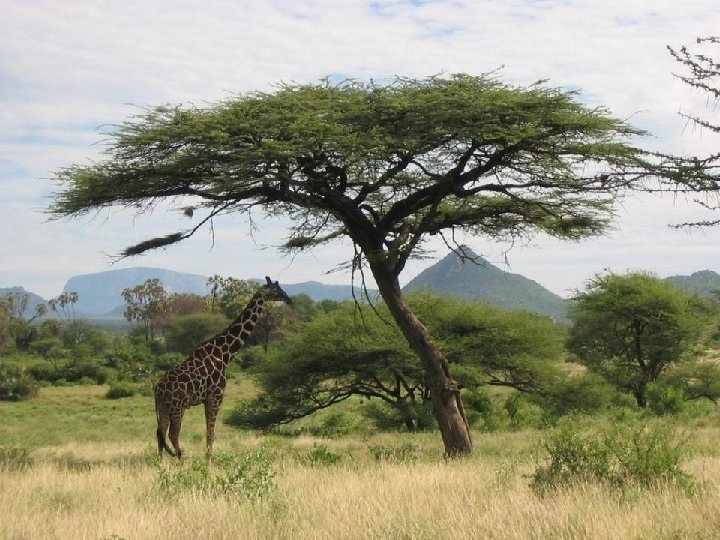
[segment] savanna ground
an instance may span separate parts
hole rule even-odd
[[[443,461],[440,434],[371,434],[331,438],[261,436],[218,425],[215,459],[209,466],[204,458],[204,418],[201,406],[188,411],[181,437],[188,457],[181,466],[167,456],[159,463],[155,454],[153,399],[144,395],[110,401],[103,386],[44,387],[34,401],[0,403],[0,539],[91,539],[305,538],[314,539],[397,538],[416,539],[568,538],[699,539],[720,537],[720,413],[670,422],[686,442],[683,470],[695,477],[693,490],[670,483],[621,489],[599,482],[580,482],[540,493],[532,487],[532,474],[544,458],[541,442],[547,431],[531,430],[497,433],[474,433],[476,451],[471,458]],[[236,382],[228,390],[224,413],[246,389]]]

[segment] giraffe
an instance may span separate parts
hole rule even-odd
[[[179,438],[182,421],[185,410],[200,403],[204,403],[206,423],[206,442],[208,453],[212,450],[215,423],[226,385],[225,371],[231,358],[244,344],[256,325],[266,301],[283,301],[290,304],[291,300],[278,284],[266,276],[267,283],[256,292],[240,315],[233,321],[227,329],[201,344],[180,364],[170,369],[155,385],[155,403],[156,407],[158,452],[162,455],[163,449],[173,456],[182,458],[182,451],[179,445]],[[165,438],[168,427],[170,441],[175,451],[169,448]]]

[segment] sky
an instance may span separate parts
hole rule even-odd
[[[420,78],[441,73],[479,74],[497,70],[505,83],[523,85],[545,78],[550,86],[579,90],[584,104],[607,107],[613,115],[653,134],[637,143],[646,148],[686,155],[703,155],[720,149],[719,137],[687,124],[678,112],[690,112],[718,120],[720,108],[672,76],[683,68],[671,58],[665,46],[696,48],[696,37],[720,34],[720,5],[714,0],[379,0],[219,0],[0,0],[0,287],[21,286],[46,298],[57,296],[70,276],[135,266],[151,266],[192,273],[246,278],[267,276],[289,283],[313,280],[328,283],[350,283],[349,273],[326,273],[350,257],[351,245],[342,242],[291,258],[278,252],[285,232],[282,220],[256,222],[254,231],[246,220],[230,216],[216,220],[213,232],[207,230],[173,247],[114,263],[113,256],[129,245],[190,226],[180,209],[165,205],[148,216],[117,209],[74,220],[50,220],[46,210],[58,188],[52,174],[64,167],[102,159],[102,134],[146,107],[165,103],[202,105],[254,90],[270,91],[280,81],[308,83],[327,77],[383,80],[396,75]],[[720,272],[720,229],[676,230],[668,225],[707,218],[708,212],[682,197],[635,195],[618,206],[612,229],[605,236],[576,243],[538,237],[513,245],[492,243],[480,238],[461,239],[501,269],[524,275],[564,297],[583,287],[597,272],[648,270],[662,277],[708,269]],[[403,284],[449,252],[442,244],[430,244],[432,258],[411,263],[400,277]]]

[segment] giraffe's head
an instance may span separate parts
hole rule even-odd
[[[292,304],[292,300],[283,289],[282,289],[277,281],[273,282],[270,278],[266,276],[266,284],[261,287],[261,291],[265,300],[278,301],[282,301],[288,304]]]

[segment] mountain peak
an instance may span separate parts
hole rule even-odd
[[[406,285],[405,290],[410,291],[414,289],[428,289],[438,293],[465,299],[478,300],[507,309],[522,309],[550,316],[557,319],[567,319],[567,301],[546,289],[536,282],[517,274],[513,274],[502,270],[475,253],[472,249],[464,246],[461,254],[453,252],[422,272]]]

